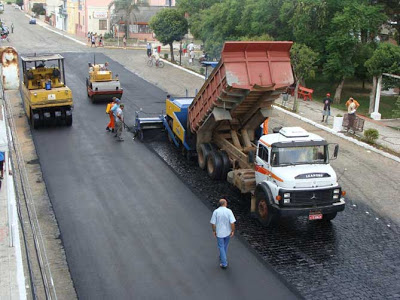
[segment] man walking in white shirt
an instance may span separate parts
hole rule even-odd
[[[226,269],[228,265],[227,258],[227,252],[230,238],[234,236],[235,228],[235,224],[236,220],[231,210],[227,208],[227,199],[220,199],[219,202],[220,207],[213,212],[210,222],[212,225],[213,234],[217,239],[217,243],[220,254],[220,268]]]

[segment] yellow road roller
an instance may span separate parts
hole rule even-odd
[[[71,90],[66,86],[65,79],[64,58],[59,54],[43,54],[45,55],[25,56],[21,56],[23,72],[23,83],[21,86],[21,91],[24,103],[25,110],[32,126],[36,129],[40,127],[65,124],[67,126],[72,126],[72,115],[73,99]]]
[[[105,64],[101,64],[89,63],[89,76],[86,81],[87,91],[88,96],[92,102],[109,101],[114,97],[121,98],[123,93],[123,89],[121,87],[120,82],[117,74],[114,78],[112,72],[109,68],[107,61]]]

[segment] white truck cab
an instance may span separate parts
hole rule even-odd
[[[307,215],[310,220],[321,220],[329,221],[336,217],[337,212],[345,210],[345,203],[341,187],[338,185],[336,173],[330,165],[328,160],[337,158],[338,145],[328,144],[326,140],[316,134],[310,133],[299,127],[283,127],[278,132],[262,136],[258,142],[257,152],[255,164],[256,188],[255,193],[255,213],[260,222],[267,226],[280,216],[294,216]],[[329,151],[332,147],[333,153],[331,159]]]

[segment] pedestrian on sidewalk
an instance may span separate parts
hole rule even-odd
[[[357,110],[360,105],[357,100],[356,100],[352,97],[350,97],[347,101],[345,105],[346,105],[347,109],[352,101],[355,105]]]
[[[99,39],[98,46],[101,47],[103,46],[103,37],[101,33],[99,36]]]
[[[1,171],[0,179],[3,179],[4,175],[4,166],[5,156],[5,152],[0,152],[0,173]]]
[[[123,40],[124,49],[126,49],[127,42],[126,35],[124,35]]]
[[[328,124],[328,118],[330,115],[330,111],[332,100],[330,97],[331,96],[330,93],[327,93],[325,98],[323,100],[324,107],[323,108],[322,122],[324,122],[324,117],[325,119],[325,123]]]
[[[146,49],[148,58],[150,58],[152,54],[152,48],[151,43],[148,42],[146,46]]]
[[[91,36],[91,49],[93,46],[96,47],[96,37],[93,33]]]
[[[88,32],[87,36],[88,42],[89,43],[91,43],[91,32]]]
[[[227,208],[227,199],[219,199],[219,208],[214,211],[211,218],[210,222],[212,226],[213,233],[217,240],[217,245],[219,250],[220,256],[220,268],[226,269],[228,265],[227,256],[227,252],[230,239],[234,236],[235,228],[235,224],[236,220],[231,210]]]
[[[12,22],[11,27],[11,33],[15,32],[14,31],[14,24]]]
[[[113,97],[111,102],[107,104],[106,110],[106,114],[108,114],[110,120],[106,128],[106,130],[110,132],[114,132],[115,126],[115,121],[113,112],[111,110],[112,108],[116,103],[117,98],[115,97]]]
[[[185,57],[187,57],[188,56],[187,51],[187,44],[188,43],[184,42],[182,47],[183,49],[184,58]]]
[[[120,104],[120,105],[116,110],[115,127],[116,125],[116,135],[117,141],[123,141],[122,134],[124,126],[124,118],[123,114],[124,104]]]
[[[348,109],[348,125],[347,132],[351,131],[350,130],[350,128],[353,132],[353,134],[355,133],[354,124],[356,117],[356,112],[357,106],[354,99],[352,98],[351,97],[348,101],[349,102]],[[347,106],[347,101],[346,103]]]

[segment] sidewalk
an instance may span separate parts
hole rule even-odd
[[[400,129],[396,130],[395,128],[400,128],[400,119],[382,120],[377,121],[362,115],[357,115],[365,120],[364,126],[364,130],[371,128],[377,129],[379,133],[379,138],[375,143],[389,149],[397,154],[397,156],[400,156]],[[331,107],[331,115],[328,120],[328,124],[321,122],[322,116],[323,103],[318,101],[305,101],[299,98],[298,103],[298,114],[301,116],[326,126],[332,129],[333,125],[333,117],[339,114],[344,115],[346,111]],[[289,96],[289,99],[284,106],[282,97],[275,103],[292,110],[294,97]],[[356,136],[360,138],[363,138],[363,133],[357,131]]]
[[[0,150],[5,152],[4,171],[4,178],[0,183],[0,299],[26,299],[25,284],[22,261],[22,257],[20,241],[18,218],[16,206],[14,187],[13,176],[11,169],[8,150],[7,132],[4,115],[3,104],[0,103]]]

